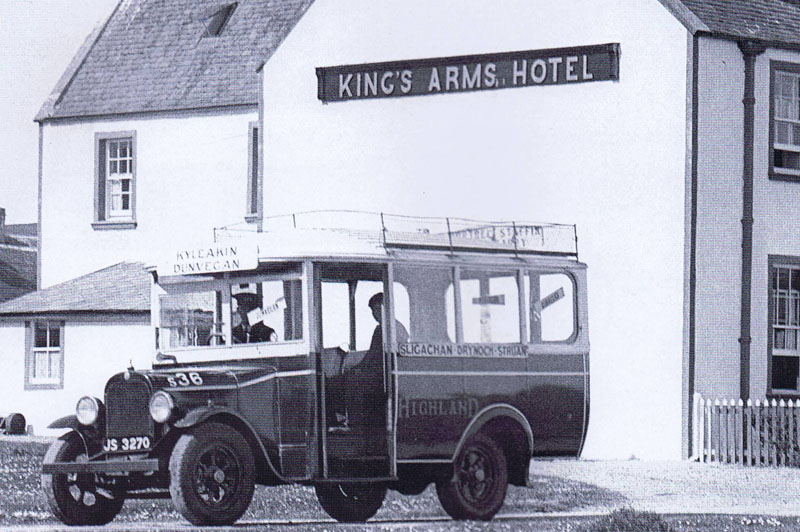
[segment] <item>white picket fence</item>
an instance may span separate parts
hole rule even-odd
[[[757,400],[744,402],[740,399],[724,400],[702,398],[701,394],[695,394],[693,401],[693,454],[690,459],[703,462],[731,463],[758,466],[800,466],[800,400],[795,401]]]

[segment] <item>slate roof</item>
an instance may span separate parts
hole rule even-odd
[[[122,262],[117,264],[41,290],[33,292],[0,304],[0,316],[27,314],[89,312],[150,312],[150,290],[151,278],[143,263],[133,262]]]
[[[37,258],[37,251],[35,243],[28,242],[27,238],[22,239],[6,234],[0,233],[0,283],[17,289],[17,293],[34,290],[36,286]]]
[[[35,118],[40,121],[54,118],[77,117],[234,106],[256,106],[259,100],[258,69],[275,51],[310,6],[314,0],[238,0],[236,8],[219,37],[204,37],[210,14],[233,2],[229,0],[121,0],[109,18],[91,34]],[[800,0],[659,0],[692,31],[733,39],[745,37],[778,45],[800,46]]]
[[[707,26],[709,33],[728,38],[745,37],[751,39],[777,44],[800,45],[800,1],[796,0],[680,0],[690,11]]]
[[[26,223],[24,224],[6,224],[2,231],[9,235],[28,237],[37,237],[38,231],[38,223]]]
[[[240,0],[219,37],[203,37],[211,14],[228,4],[233,0],[121,0],[112,14],[87,40],[36,117],[38,121],[56,118],[245,105],[257,105],[259,98],[258,69],[273,53],[314,0]]]

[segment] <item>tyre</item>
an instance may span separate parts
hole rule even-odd
[[[329,516],[341,522],[364,522],[375,514],[381,506],[385,497],[387,489],[384,484],[364,483],[352,483],[350,484],[316,484],[315,489],[319,503]]]
[[[103,525],[111,522],[121,509],[124,503],[124,493],[112,493],[97,487],[95,474],[72,474],[41,474],[41,484],[49,505],[54,515],[66,525]],[[73,431],[66,434],[51,444],[44,458],[44,463],[85,461],[87,457],[83,441],[79,434]]]
[[[507,489],[508,472],[506,459],[502,449],[494,440],[478,432],[465,443],[454,462],[452,474],[436,482],[437,495],[444,510],[454,519],[490,520],[503,505]]]
[[[423,493],[431,481],[428,477],[410,477],[402,478],[392,486],[392,489],[403,495],[409,495],[413,496]]]
[[[191,523],[197,525],[231,525],[246,511],[253,497],[255,480],[255,463],[250,447],[241,434],[230,426],[218,423],[208,423],[197,427],[179,438],[172,452],[169,464],[171,497],[177,509]]]

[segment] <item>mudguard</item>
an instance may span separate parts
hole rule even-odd
[[[276,478],[283,482],[291,482],[282,476],[274,465],[271,458],[264,445],[251,425],[236,412],[227,408],[211,406],[196,408],[190,411],[173,425],[180,429],[187,429],[195,426],[215,416],[222,416],[234,418],[239,423],[250,433],[245,435],[246,439],[251,439],[256,442],[267,465]]]
[[[500,416],[508,417],[515,421],[522,427],[526,434],[528,442],[528,448],[532,451],[534,447],[534,439],[532,430],[528,421],[522,412],[510,405],[506,404],[494,404],[486,407],[479,411],[464,430],[453,455],[453,461],[457,457],[463,445],[468,438],[479,431],[486,423]]]
[[[502,418],[509,419],[520,427],[525,434],[527,441],[527,445],[528,455],[525,460],[526,465],[531,456],[534,448],[534,436],[530,425],[527,419],[521,411],[511,405],[502,403],[487,406],[478,412],[472,420],[464,430],[453,455],[452,460],[455,461],[462,449],[465,443],[470,437],[478,432],[488,423],[495,419]],[[517,477],[510,477],[510,483],[523,486],[527,484],[527,467],[525,467],[525,472]]]
[[[47,428],[54,429],[70,429],[78,431],[79,429],[83,427],[78,421],[76,415],[72,415],[64,416],[52,422]]]
[[[196,408],[190,411],[173,425],[176,427],[183,429],[190,428],[206,420],[214,415],[221,414],[231,415],[241,420],[241,419],[234,411],[219,407],[202,407],[200,408]]]

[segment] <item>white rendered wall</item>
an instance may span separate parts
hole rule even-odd
[[[680,457],[684,202],[687,40],[685,29],[655,0],[544,2],[513,0],[458,3],[426,0],[371,2],[364,0],[318,0],[264,67],[264,120],[265,208],[267,215],[310,209],[343,208],[409,214],[576,223],[578,227],[580,256],[589,266],[592,402],[586,457]],[[620,42],[620,81],[323,104],[318,100],[315,67]]]
[[[743,105],[744,59],[736,43],[710,39],[700,39],[700,56],[698,192],[696,372],[695,389],[706,396],[716,398],[739,398],[740,364],[741,253]],[[768,389],[767,375],[768,359],[768,255],[800,256],[800,214],[793,200],[800,189],[800,183],[769,180],[769,144],[770,60],[800,63],[800,53],[769,49],[756,58],[755,83],[753,247],[751,309],[750,381],[749,397],[763,400]]]
[[[53,431],[46,428],[51,422],[60,417],[73,414],[77,400],[84,395],[92,395],[102,399],[106,381],[114,374],[125,370],[131,361],[137,369],[149,368],[153,349],[152,332],[149,324],[142,321],[125,324],[75,323],[68,321],[65,326],[63,339],[64,351],[64,388],[57,390],[25,390],[24,384],[25,358],[25,328],[23,322],[9,323],[0,323],[0,359],[5,369],[0,395],[0,412],[21,412],[37,434],[56,434],[64,431]]]
[[[741,266],[742,171],[744,60],[736,42],[711,39],[699,39],[698,110],[698,179],[696,261],[695,391],[712,398],[739,398],[740,350]]]
[[[137,260],[154,263],[179,243],[211,241],[213,228],[244,221],[247,196],[248,158],[248,123],[257,120],[257,111],[223,113],[212,115],[164,115],[122,120],[50,122],[44,128],[42,196],[42,288],[125,260]],[[94,230],[91,225],[94,220],[95,156],[95,133],[125,131],[136,130],[136,228],[129,230]]]
[[[768,255],[787,255],[800,257],[800,211],[797,207],[797,199],[800,192],[800,183],[768,180],[769,160],[769,64],[771,60],[800,64],[800,53],[769,49],[756,60],[756,93],[754,169],[754,225],[752,315],[751,374],[750,393],[753,398],[764,397],[767,387],[768,283]]]

